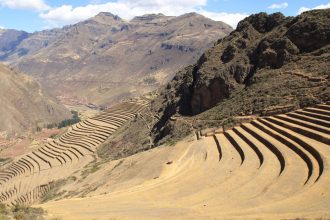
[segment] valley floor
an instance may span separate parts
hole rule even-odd
[[[105,164],[97,171],[86,178],[83,182],[70,186],[72,189],[82,187],[87,183],[93,186],[98,186],[83,198],[73,198],[49,202],[38,206],[48,211],[50,217],[59,217],[63,219],[268,219],[330,219],[330,172],[328,164],[330,163],[330,123],[326,120],[329,116],[329,110],[316,110],[312,108],[306,111],[314,111],[313,115],[318,118],[313,119],[305,115],[306,121],[291,118],[287,115],[266,118],[256,120],[251,123],[246,123],[231,130],[208,137],[204,137],[199,140],[187,139],[174,146],[161,147],[137,154],[127,158]],[[324,112],[323,116],[318,115],[315,111]]]

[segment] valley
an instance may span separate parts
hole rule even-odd
[[[211,47],[215,41],[229,34],[232,28],[223,22],[217,22],[195,13],[189,13],[178,17],[159,14],[149,14],[141,16],[137,16],[128,22],[110,13],[101,13],[85,21],[58,29],[47,30],[25,35],[14,42],[7,40],[7,35],[12,36],[11,32],[0,35],[0,41],[9,42],[4,44],[2,61],[6,61],[18,71],[34,77],[49,91],[57,97],[66,97],[66,101],[78,101],[86,104],[90,102],[100,105],[112,105],[123,98],[140,95],[154,90],[168,82],[179,69],[196,61],[206,48]],[[21,36],[18,32],[16,35]]]

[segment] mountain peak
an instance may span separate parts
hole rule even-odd
[[[111,19],[117,21],[122,21],[122,19],[117,15],[115,15],[109,12],[100,12],[100,13],[96,15],[96,16],[91,19],[96,20],[107,20]]]
[[[182,18],[189,17],[204,17],[204,16],[195,12],[189,12],[191,13],[186,13],[182,15],[178,16],[180,17],[184,17]]]
[[[145,14],[141,16],[137,16],[132,19],[132,21],[149,21],[160,18],[165,17],[167,17],[164,14],[160,13],[156,14]]]

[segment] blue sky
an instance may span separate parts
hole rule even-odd
[[[30,32],[57,27],[78,22],[93,16],[102,11],[107,11],[116,14],[125,19],[128,20],[135,16],[150,13],[162,13],[168,15],[181,15],[181,14],[194,11],[215,20],[221,20],[235,27],[238,21],[251,14],[259,12],[264,12],[271,13],[279,11],[288,16],[294,16],[304,11],[316,8],[330,8],[330,0],[256,0],[252,1],[242,0],[110,0],[76,0],[72,1],[62,0],[0,0],[0,28],[24,30]]]

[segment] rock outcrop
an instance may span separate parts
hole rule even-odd
[[[228,36],[219,40],[215,46],[203,54],[197,63],[179,72],[167,86],[160,90],[160,97],[154,101],[154,108],[157,113],[162,116],[160,121],[156,124],[154,130],[158,138],[164,136],[162,132],[169,123],[170,116],[179,113],[185,115],[196,115],[195,117],[204,119],[225,120],[241,115],[262,114],[267,108],[277,109],[276,106],[292,105],[292,109],[322,102],[330,99],[329,82],[330,38],[330,9],[305,12],[296,17],[286,17],[279,13],[268,15],[264,13],[254,14],[238,23],[237,29]],[[208,122],[204,123],[209,126]]]

